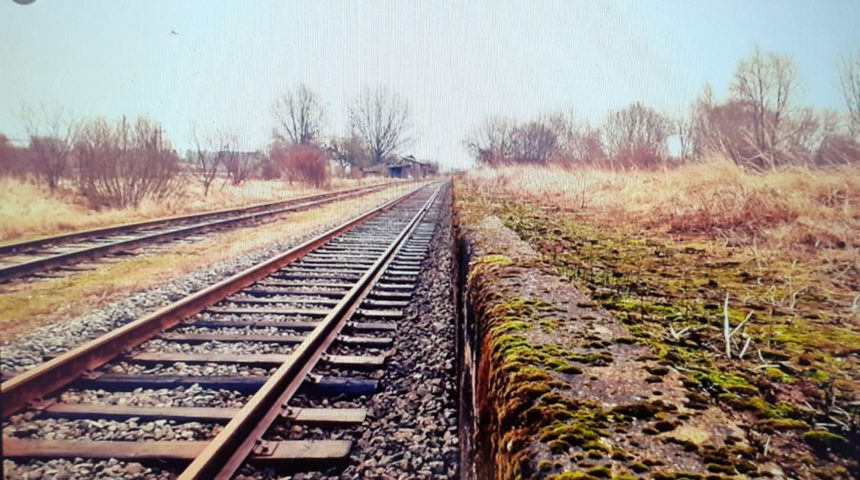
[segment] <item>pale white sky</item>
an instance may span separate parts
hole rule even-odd
[[[817,107],[843,109],[835,64],[860,44],[860,1],[616,1],[548,2],[452,1],[396,2],[153,0],[143,2],[38,0],[27,6],[0,0],[0,131],[14,138],[24,137],[17,114],[22,102],[66,105],[80,115],[146,115],[161,122],[178,150],[189,147],[191,121],[201,130],[224,127],[239,131],[246,149],[262,148],[268,143],[274,123],[269,109],[274,98],[302,81],[318,93],[329,109],[327,134],[346,131],[348,105],[364,87],[386,86],[407,100],[411,107],[415,155],[451,166],[465,166],[471,163],[461,141],[488,114],[500,114],[524,120],[543,112],[571,110],[590,122],[600,123],[608,111],[638,100],[671,114],[691,102],[705,81],[711,81],[719,98],[725,95],[738,60],[750,53],[754,45],[794,57],[804,88],[804,101]]]

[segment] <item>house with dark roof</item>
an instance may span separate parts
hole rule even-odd
[[[363,176],[385,176],[393,178],[422,178],[438,174],[438,169],[435,165],[428,162],[417,161],[413,155],[408,155],[397,160],[378,164],[363,168],[361,170]]]
[[[397,163],[388,165],[389,176],[393,178],[422,178],[438,174],[436,166],[426,162],[417,161],[414,156],[410,155],[401,158]]]

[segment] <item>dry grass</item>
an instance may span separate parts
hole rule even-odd
[[[578,169],[568,170],[514,166],[497,169],[483,169],[469,174],[469,180],[481,184],[484,190],[526,195],[539,202],[585,213],[600,219],[676,234],[696,234],[733,243],[754,244],[782,248],[794,246],[852,248],[860,247],[860,167],[844,167],[821,170],[794,168],[762,174],[747,173],[722,157],[712,157],[698,164],[657,171],[614,172],[598,169]]]
[[[161,202],[146,200],[138,208],[110,209],[94,211],[87,208],[85,200],[74,192],[70,186],[54,194],[50,193],[45,186],[32,180],[5,177],[0,179],[0,242],[24,240],[37,237],[187,213],[207,211],[278,200],[324,192],[299,184],[291,185],[283,181],[250,180],[237,187],[229,184],[222,186],[220,181],[216,182],[208,196],[204,197],[200,186],[192,183],[177,196]],[[354,180],[350,179],[334,179],[329,189],[342,189],[377,183],[381,179]]]
[[[305,235],[325,225],[343,222],[374,206],[381,204],[414,187],[414,185],[400,185],[382,191],[325,205],[317,208],[288,215],[280,220],[252,228],[241,228],[206,237],[201,241],[188,244],[172,243],[170,249],[156,254],[138,255],[116,263],[99,263],[98,268],[68,277],[7,285],[0,288],[0,335],[3,341],[8,341],[39,326],[82,314],[105,303],[115,301],[135,292],[142,291],[186,273],[206,268],[215,263],[237,257],[242,254],[258,250],[273,242]]]

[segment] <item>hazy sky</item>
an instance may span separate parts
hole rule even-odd
[[[268,143],[274,123],[270,112],[273,99],[302,81],[316,91],[328,106],[328,133],[345,133],[348,105],[364,87],[386,86],[406,99],[411,106],[415,155],[450,165],[470,164],[461,139],[489,113],[527,119],[540,113],[572,109],[582,119],[600,123],[608,111],[638,100],[671,114],[691,102],[705,81],[711,82],[718,97],[724,97],[738,61],[756,46],[792,56],[799,69],[804,101],[818,107],[843,109],[836,67],[839,60],[860,46],[860,1],[695,1],[468,2],[248,1],[78,1],[38,0],[27,6],[0,0],[0,130],[15,139],[24,137],[17,114],[22,102],[66,105],[80,115],[118,116],[143,114],[162,122],[177,149],[188,148],[192,121],[202,130],[225,126],[240,133],[244,148],[262,148]]]

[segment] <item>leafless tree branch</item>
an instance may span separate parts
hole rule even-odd
[[[762,153],[767,164],[774,165],[781,163],[779,156],[782,145],[786,138],[785,124],[790,121],[794,111],[794,100],[798,93],[797,70],[790,58],[771,52],[763,53],[757,46],[750,57],[740,61],[730,88],[733,98],[751,106],[754,116],[750,134],[756,150]]]
[[[29,105],[22,105],[20,112],[21,119],[30,142],[30,149],[33,153],[37,172],[46,182],[52,191],[56,189],[61,179],[67,174],[71,167],[71,157],[76,125],[75,117],[70,110],[60,106],[49,106],[42,104],[37,109]]]
[[[306,86],[302,84],[286,94],[275,102],[272,108],[272,112],[277,122],[276,137],[285,142],[302,145],[309,145],[315,143],[321,135],[326,115],[325,108],[317,95]]]
[[[382,88],[374,90],[365,90],[350,108],[349,117],[352,131],[361,138],[374,164],[380,163],[398,155],[411,141],[408,135],[409,123],[409,110],[407,104],[396,95]]]
[[[860,136],[860,49],[843,61],[839,69],[842,91],[849,114],[851,127],[851,132],[853,136]]]

